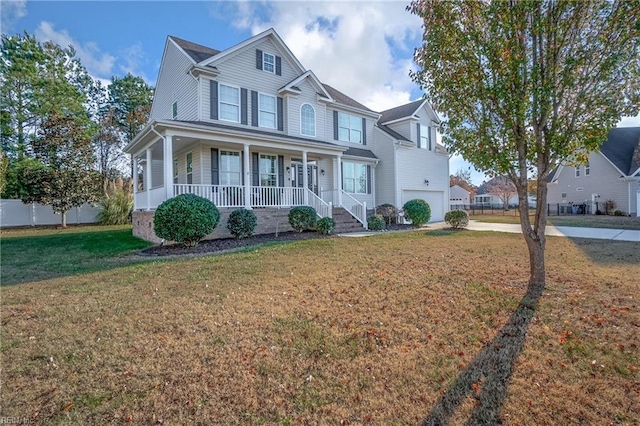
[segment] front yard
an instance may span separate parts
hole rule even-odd
[[[572,216],[548,216],[547,225],[598,228],[624,229],[631,230],[640,230],[640,217],[611,216],[599,215],[576,215]],[[470,215],[470,219],[481,222],[519,224],[520,220],[517,211],[512,210],[501,214]],[[533,224],[534,217],[532,214],[530,218]]]
[[[126,251],[85,253],[86,270],[63,269],[61,273],[40,274],[36,265],[55,255],[55,250],[24,249],[22,254],[36,270],[33,280],[12,273],[14,285],[2,289],[0,355],[2,359],[0,417],[29,417],[42,424],[87,424],[110,423],[155,424],[414,424],[429,414],[441,395],[450,389],[460,374],[506,324],[525,292],[529,261],[522,237],[510,234],[424,230],[362,238],[335,238],[301,241],[232,254],[184,259],[135,261]],[[635,424],[640,416],[638,358],[639,297],[639,243],[548,238],[548,284],[528,329],[522,352],[516,359],[499,415],[505,424]],[[450,423],[466,423],[476,407],[486,403],[483,380],[471,383]],[[3,277],[8,239],[2,236]]]

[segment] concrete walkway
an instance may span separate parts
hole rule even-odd
[[[546,226],[546,236],[557,236],[575,238],[586,238],[607,240],[640,242],[640,230],[628,230],[604,228],[570,227],[564,226]],[[513,233],[521,234],[521,228],[519,224],[506,224],[478,222],[470,219],[469,225],[466,229],[477,231],[491,231]],[[360,237],[380,234],[380,232],[364,231],[351,233],[339,234],[339,236],[350,237]],[[426,229],[441,229],[450,227],[444,222],[438,222],[434,223],[429,223]],[[405,232],[403,231],[387,231],[390,232]]]

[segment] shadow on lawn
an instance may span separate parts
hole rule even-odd
[[[499,331],[497,335],[474,359],[460,374],[447,391],[437,402],[430,413],[420,424],[425,425],[446,425],[450,423],[454,415],[463,401],[470,396],[475,399],[475,406],[466,424],[470,425],[483,424],[500,424],[500,411],[506,395],[509,382],[515,361],[521,352],[525,342],[528,329],[539,299],[543,291],[543,287],[529,285],[527,292],[505,326]]]

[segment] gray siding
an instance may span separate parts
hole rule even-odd
[[[376,205],[387,204],[391,204],[398,207],[398,201],[396,198],[397,190],[396,192],[395,177],[396,170],[395,161],[395,146],[392,138],[380,130],[375,129],[372,134],[372,141],[370,149],[374,152],[379,159],[379,162],[375,169],[376,179]]]
[[[286,96],[285,101],[287,113],[285,119],[288,123],[288,134],[292,136],[311,137],[311,136],[301,134],[301,117],[300,110],[302,105],[306,103],[311,105],[314,108],[316,117],[316,139],[325,140],[326,136],[326,108],[324,104],[317,102],[317,93],[313,86],[309,83],[308,79],[297,85],[303,92],[297,96]]]
[[[283,53],[277,50],[275,44],[269,39],[262,39],[250,45],[232,55],[212,64],[221,72],[216,80],[220,83],[248,89],[273,96],[278,96],[278,90],[297,77],[294,65],[287,60]],[[280,76],[271,73],[256,69],[256,48],[282,57],[282,71]],[[210,121],[210,79],[204,79],[200,89],[202,111],[201,118],[205,121]],[[248,118],[248,123],[251,123],[251,99],[249,99]],[[285,117],[284,133],[288,133],[286,115]],[[269,130],[278,132],[275,128]],[[285,99],[285,112],[287,103]]]
[[[177,119],[182,120],[198,120],[198,83],[188,72],[192,64],[190,60],[169,40],[156,86],[151,112],[150,119],[173,119],[173,113],[172,106],[175,100],[178,104],[178,114]]]
[[[607,200],[611,199],[615,201],[618,209],[625,213],[636,213],[636,200],[637,182],[631,184],[631,207],[629,203],[629,184],[621,179],[621,173],[600,153],[590,153],[590,175],[585,177],[584,166],[580,166],[580,176],[575,178],[575,168],[571,166],[564,166],[557,179],[557,183],[548,185],[548,204],[554,204],[558,203],[568,205],[569,203],[580,204],[586,202],[590,205],[593,194],[600,194],[599,202],[600,206]],[[563,192],[567,197],[562,197]]]

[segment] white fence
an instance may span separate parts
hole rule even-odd
[[[21,200],[9,199],[2,199],[0,202],[0,227],[30,226],[45,225],[57,225],[61,223],[61,216],[53,212],[51,207],[35,203],[29,204],[24,204]],[[85,204],[77,208],[73,208],[67,212],[67,224],[76,224],[95,223],[100,210],[100,206],[93,206],[89,204]]]

